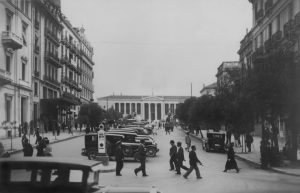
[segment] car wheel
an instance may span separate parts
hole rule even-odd
[[[150,157],[155,157],[156,153],[156,149],[154,147],[151,147],[147,148],[147,156]]]
[[[94,160],[96,157],[98,153],[97,151],[93,149],[92,151],[91,149],[88,153],[88,159],[90,160]]]

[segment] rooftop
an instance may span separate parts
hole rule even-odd
[[[131,95],[108,95],[110,96],[102,97],[98,98],[98,100],[141,100],[145,98],[161,98],[163,100],[184,100],[189,98],[191,96],[151,96]]]

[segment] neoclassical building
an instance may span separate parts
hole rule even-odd
[[[97,99],[98,103],[102,108],[106,110],[106,109],[113,108],[123,114],[123,116],[130,115],[135,115],[140,118],[146,120],[165,120],[168,114],[174,114],[179,103],[183,103],[190,96],[139,96],[117,95],[109,95],[111,96],[102,97]]]

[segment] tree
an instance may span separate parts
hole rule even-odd
[[[118,119],[122,118],[122,114],[119,112],[115,110],[111,107],[111,108],[108,109],[105,113],[105,117],[108,121],[113,120],[120,120]]]
[[[105,119],[105,113],[103,109],[96,103],[91,103],[87,104],[83,104],[80,109],[80,111],[78,117],[78,122],[82,124],[86,124],[91,126],[93,128],[98,127],[101,122]]]

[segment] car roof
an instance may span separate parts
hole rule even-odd
[[[56,166],[61,165],[67,167],[67,166],[88,169],[94,171],[99,171],[102,166],[101,162],[91,160],[87,160],[72,158],[66,158],[46,157],[27,157],[17,158],[13,157],[15,158],[1,158],[0,161],[0,165],[7,163],[10,164],[37,164],[50,165],[54,165]]]

